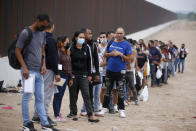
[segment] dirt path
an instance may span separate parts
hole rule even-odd
[[[112,115],[107,113],[105,117],[100,118],[101,122],[97,124],[92,124],[87,122],[87,118],[80,118],[78,122],[75,122],[68,118],[66,123],[58,123],[58,128],[64,129],[64,131],[71,129],[75,129],[78,131],[112,131],[112,127],[114,126],[118,128],[118,131],[196,131],[196,119],[192,117],[196,117],[196,50],[196,29],[196,22],[180,21],[173,25],[172,25],[156,34],[153,35],[145,40],[156,39],[164,41],[172,40],[175,44],[180,45],[184,42],[189,50],[189,54],[185,66],[185,70],[184,74],[178,74],[174,77],[170,78],[168,82],[169,84],[160,88],[149,88],[149,100],[146,102],[140,102],[138,107],[132,103],[126,108],[126,112],[127,118],[119,118],[119,114]],[[16,94],[0,94],[0,107],[1,107],[5,104],[13,106],[14,110],[4,110],[0,109],[0,131],[11,131],[21,129],[22,125],[21,110],[21,96],[17,96]],[[65,96],[63,102],[62,113],[64,116],[68,114],[69,110],[68,108],[69,104],[68,93],[66,90]],[[81,109],[82,100],[79,96],[78,109]],[[33,104],[32,100],[30,104],[31,109],[30,110],[33,115]],[[36,128],[40,130],[40,125],[36,124]],[[52,109],[52,104],[50,110],[52,116],[53,116]]]

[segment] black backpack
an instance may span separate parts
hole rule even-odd
[[[18,38],[18,36],[12,43],[8,49],[8,55],[9,65],[13,68],[17,70],[18,70],[22,67],[21,66],[17,58],[15,53],[16,45]],[[23,49],[22,50],[22,55],[24,59],[24,54],[25,54],[27,50],[26,50],[28,45],[29,45],[32,39],[33,35],[33,34],[30,28],[28,27],[24,28],[27,29],[28,33],[28,38],[25,40]]]
[[[182,52],[182,48],[180,48],[180,56],[179,54],[180,59],[185,59],[187,55],[185,53],[185,49],[186,51],[185,47]]]

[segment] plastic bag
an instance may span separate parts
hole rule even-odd
[[[149,96],[148,89],[148,87],[146,85],[142,91],[142,92],[140,96],[140,100],[143,101],[147,101]]]
[[[149,77],[150,73],[150,66],[149,61],[148,59],[147,66],[147,74]]]
[[[158,70],[157,68],[156,77],[158,79],[160,79],[162,75],[162,71],[160,67]]]

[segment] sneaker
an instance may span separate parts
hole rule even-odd
[[[103,107],[101,103],[100,102],[99,111],[101,111]]]
[[[69,118],[73,118],[74,115],[71,113],[66,116]]]
[[[33,122],[29,122],[26,126],[23,126],[23,131],[37,131],[34,127]]]
[[[50,125],[55,126],[58,124],[55,122],[48,116],[48,121]]]
[[[83,116],[87,116],[87,112],[81,112],[80,115]]]
[[[121,118],[125,118],[126,117],[125,110],[119,110],[120,116]]]
[[[65,122],[67,120],[63,118],[64,117],[58,116],[54,118],[54,121],[57,122]]]
[[[124,101],[124,105],[127,106],[129,105],[128,101]]]
[[[51,125],[45,125],[47,126],[42,126],[42,130],[40,131],[59,131],[59,130],[55,128]]]
[[[138,100],[135,100],[135,105],[139,105]]]
[[[101,112],[95,112],[95,116],[100,117],[104,117],[104,114]]]
[[[100,113],[100,114],[104,115],[108,110],[107,108],[103,108]]]
[[[114,112],[117,113],[118,113],[118,107],[115,103],[114,108]]]
[[[115,114],[114,109],[109,109],[109,113],[111,114]]]
[[[40,118],[38,117],[33,117],[32,120],[33,123],[39,123],[40,122]]]

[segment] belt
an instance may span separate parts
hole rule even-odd
[[[126,72],[134,72],[131,70],[126,70]]]

